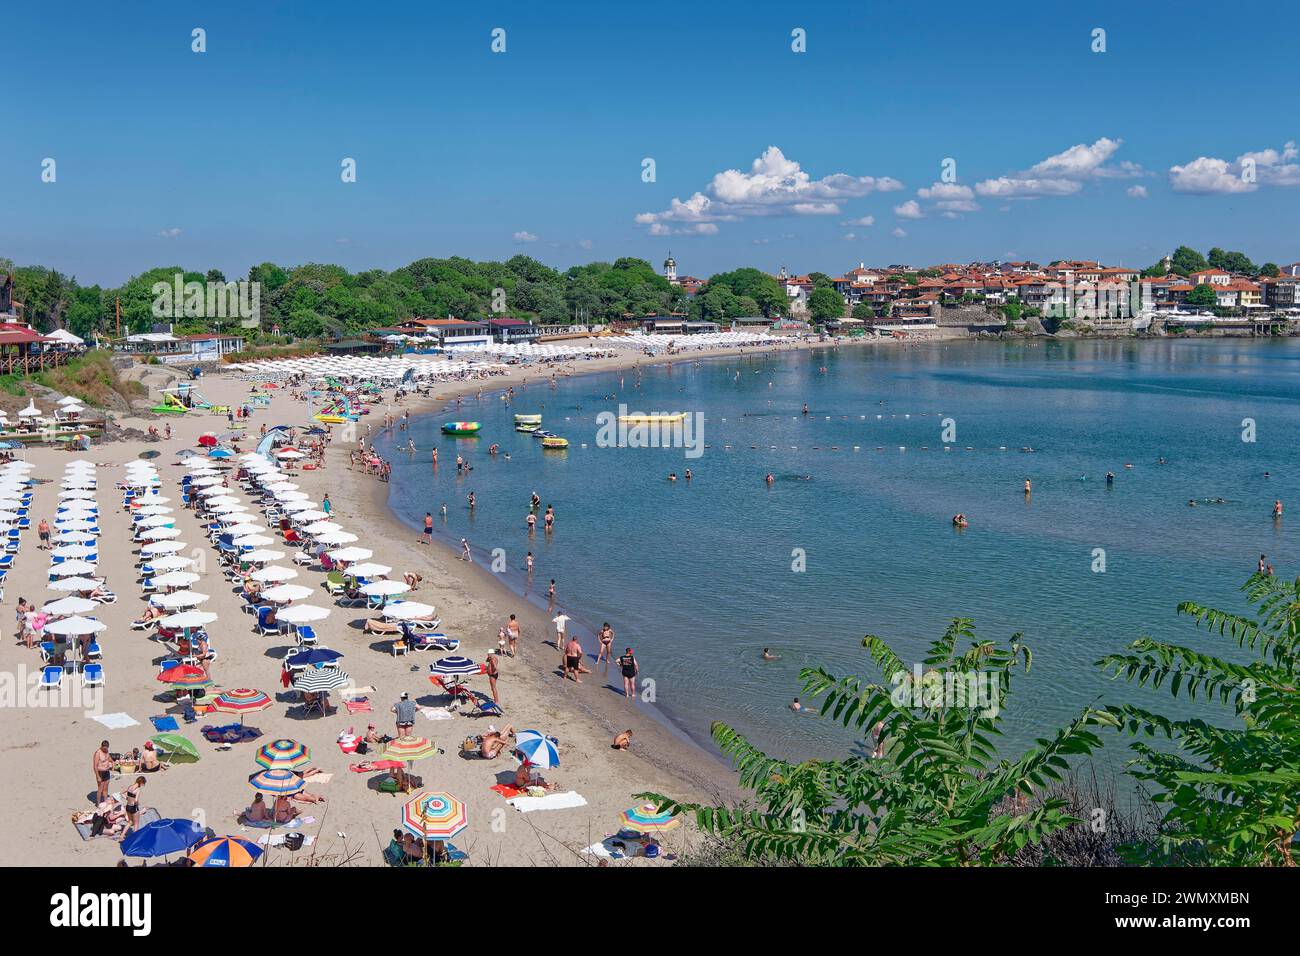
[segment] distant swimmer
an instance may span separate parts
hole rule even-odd
[[[1125,463],[1124,467],[1127,469],[1132,469],[1133,465],[1130,463]]]
[[[965,515],[961,513],[959,513],[953,517],[952,522],[955,527],[964,528],[968,526],[968,521]]]
[[[1274,518],[1281,518],[1283,514],[1283,506],[1280,500],[1275,500],[1272,513]]]
[[[1167,464],[1167,460],[1163,456],[1158,458],[1157,463],[1161,465]]]
[[[1263,574],[1266,569],[1267,563],[1265,554],[1261,554],[1258,562],[1257,571],[1259,574]]]
[[[768,473],[765,478],[765,482],[769,485],[773,484],[775,480],[773,473]]]
[[[1024,482],[1024,494],[1027,495],[1031,494],[1032,489],[1031,480],[1027,479]]]
[[[806,416],[809,414],[809,408],[807,403],[804,403],[802,409],[802,414]]]
[[[690,481],[693,477],[692,470],[688,468],[684,474],[685,480]]]
[[[802,711],[802,705],[799,699],[800,698],[796,698],[790,703],[789,707],[792,711],[797,712]]]
[[[668,475],[668,482],[677,482],[677,476],[675,472],[673,472]]]
[[[1106,481],[1108,485],[1113,484],[1115,476],[1113,472],[1108,471],[1106,475]]]
[[[1272,478],[1270,472],[1266,471],[1263,476],[1266,479]]]
[[[1189,499],[1188,504],[1189,507],[1195,507],[1197,502],[1193,499]]]
[[[764,648],[762,652],[762,660],[767,661],[773,661],[778,659],[778,656],[772,653],[769,648]]]
[[[538,494],[535,491],[531,496],[530,500],[531,508],[535,510],[540,506],[541,500]]]

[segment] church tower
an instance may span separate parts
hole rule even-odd
[[[670,284],[676,285],[678,281],[676,263],[670,252],[663,265],[665,277]]]

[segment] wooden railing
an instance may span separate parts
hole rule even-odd
[[[28,375],[65,364],[70,359],[70,353],[59,351],[51,351],[32,354],[24,354],[0,353],[0,374]]]

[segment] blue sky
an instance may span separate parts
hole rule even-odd
[[[335,261],[351,269],[392,268],[424,256],[508,257],[522,251],[555,266],[635,254],[659,263],[671,248],[683,273],[702,275],[741,265],[837,273],[856,264],[1071,257],[1146,266],[1177,244],[1241,249],[1258,261],[1300,260],[1295,230],[1300,171],[1289,143],[1300,136],[1288,98],[1294,44],[1286,7],[1093,3],[1056,12],[1051,3],[819,3],[813,12],[791,3],[486,4],[269,2],[171,3],[12,5],[2,25],[8,142],[0,154],[0,254],[111,285],[154,265],[216,266],[235,277],[257,262]],[[956,161],[956,182],[934,191],[945,157]],[[1243,182],[1238,158],[1253,154],[1256,181]],[[207,30],[207,53],[190,52],[194,27]],[[357,161],[357,183],[339,180],[344,157]],[[57,182],[40,182],[44,158],[57,161]],[[807,53],[791,52],[793,29],[805,29]],[[490,33],[506,30],[506,53],[493,54]],[[1094,28],[1106,30],[1106,53],[1092,53]],[[641,181],[645,157],[655,159],[655,182]]]

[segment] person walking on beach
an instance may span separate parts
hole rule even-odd
[[[629,700],[635,698],[635,682],[639,672],[639,666],[631,647],[627,647],[624,654],[619,657],[617,662],[623,679],[625,696]]]
[[[423,538],[416,540],[421,540],[425,544],[430,544],[432,539],[433,521],[431,513],[427,512],[424,517]]]
[[[96,784],[96,803],[103,802],[107,797],[108,786],[113,766],[113,760],[109,753],[109,741],[104,739],[92,757],[92,768]]]
[[[566,678],[572,675],[572,679],[577,683],[581,683],[580,672],[582,657],[582,648],[575,634],[569,640],[564,649],[564,668]]]
[[[490,653],[486,655],[485,668],[486,675],[488,676],[491,694],[494,703],[500,704],[498,695],[497,680],[500,672],[497,660],[498,655]]]
[[[567,624],[569,617],[562,612],[553,617],[553,622],[556,627],[556,646],[560,651],[563,658],[565,645],[565,633]]]
[[[41,550],[50,550],[50,525],[46,518],[42,518],[38,525],[38,533]]]
[[[520,626],[515,614],[511,614],[507,626],[507,636],[509,644],[509,656],[514,657],[516,653],[517,643],[520,637]]]
[[[328,516],[332,514],[332,504],[328,493],[325,493],[322,500],[321,511],[325,513]]]
[[[472,564],[472,559],[470,545],[467,539],[463,538],[460,541],[462,550],[461,559]]]

